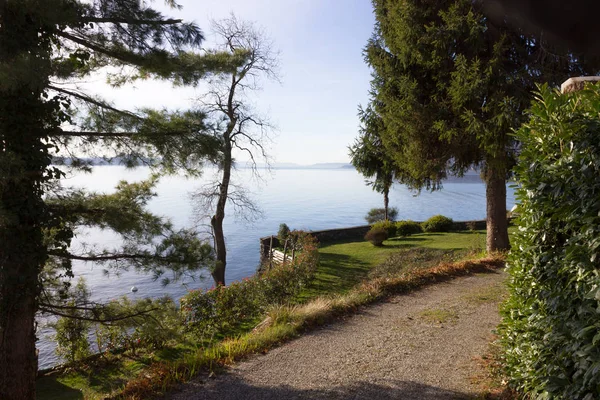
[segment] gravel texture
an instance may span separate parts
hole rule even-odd
[[[209,399],[420,399],[470,399],[478,396],[478,385],[473,379],[480,371],[476,358],[486,353],[493,329],[499,324],[498,305],[501,297],[505,274],[499,271],[459,278],[432,286],[412,293],[393,297],[386,302],[365,308],[357,314],[307,334],[264,355],[255,356],[231,368],[224,374],[211,378],[204,376],[182,386],[179,391],[167,397],[172,400]]]

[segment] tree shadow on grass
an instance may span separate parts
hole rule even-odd
[[[408,236],[409,237],[396,237],[388,239],[388,241],[398,241],[403,242],[401,241],[417,242],[428,241],[429,239],[424,238],[420,238]]]
[[[342,292],[350,289],[364,278],[368,273],[371,268],[371,265],[356,258],[347,255],[331,253],[320,253],[319,266],[317,274],[306,290],[307,297],[328,293],[337,292]]]
[[[413,248],[418,246],[416,244],[406,243],[384,243],[383,246],[382,246],[378,248],[389,249],[408,249]]]
[[[342,386],[335,386],[325,389],[300,389],[285,385],[272,387],[254,385],[232,375],[225,375],[207,384],[195,383],[186,387],[182,398],[188,399],[205,400],[215,399],[224,400],[253,399],[275,400],[286,399],[320,399],[393,400],[397,399],[408,400],[464,400],[478,398],[472,395],[416,382],[388,379],[378,379],[377,383],[367,382],[355,382]],[[167,397],[167,399],[179,399],[176,395]]]
[[[81,391],[70,387],[58,381],[57,377],[49,376],[45,376],[36,380],[36,400],[76,400],[84,398]]]
[[[120,374],[120,371],[116,370],[104,370],[97,368],[95,368],[94,372],[88,376],[88,385],[92,388],[101,393],[109,393],[118,388],[123,386],[126,382],[126,378]],[[140,363],[140,367],[142,367],[142,363]]]

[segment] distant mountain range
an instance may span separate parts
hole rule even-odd
[[[304,165],[295,163],[274,163],[269,166],[274,169],[353,169],[354,167],[348,163],[320,163],[308,165]],[[95,165],[99,166],[106,165],[116,165],[125,164],[127,160],[121,157],[116,157],[109,161],[99,157],[92,158],[82,158],[77,161],[90,165]],[[71,158],[65,157],[54,157],[52,163],[56,165],[71,165],[72,161]],[[246,162],[237,162],[236,165],[239,168],[243,168],[250,167],[250,164]],[[267,168],[266,164],[259,163],[256,168]]]
[[[318,163],[314,164],[306,165],[295,163],[272,163],[269,168],[276,169],[355,169],[352,165],[348,163]],[[245,162],[237,162],[236,165],[239,168],[243,168],[250,167],[250,164]],[[267,164],[260,163],[256,165],[258,169],[267,168]]]
[[[277,169],[341,169],[341,168],[345,169],[349,168],[352,169],[354,168],[351,164],[347,163],[318,163],[309,165],[305,165],[293,163],[275,163],[270,167]]]
[[[276,169],[309,169],[313,170],[318,169],[325,170],[354,169],[354,166],[348,163],[319,163],[307,165],[292,163],[272,163],[269,168]],[[465,172],[463,177],[450,176],[444,181],[449,182],[458,182],[465,183],[472,182],[477,183],[481,182],[480,171],[473,168]],[[89,165],[121,165],[126,164],[126,159],[119,157],[117,157],[109,162],[101,158],[85,158],[79,160],[82,162]],[[62,158],[56,157],[52,160],[54,164],[63,165],[70,165],[72,161],[68,158]],[[242,169],[250,167],[250,164],[246,162],[237,162],[236,166]],[[264,169],[268,165],[260,163],[256,165],[258,169]]]

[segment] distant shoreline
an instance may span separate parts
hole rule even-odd
[[[352,170],[356,171],[355,167],[351,164],[347,163],[319,163],[307,165],[292,163],[274,163],[270,165],[264,164],[257,164],[255,168],[260,169],[285,170]],[[126,166],[126,160],[119,157],[109,160],[97,157],[98,158],[83,158],[78,160],[85,165],[92,166]],[[480,178],[480,172],[472,169],[465,173],[463,177],[450,176],[443,182],[463,182],[476,183],[483,182]],[[72,165],[70,158],[54,157],[52,161],[52,165],[59,166],[68,166]],[[235,168],[242,169],[247,169],[254,168],[247,162],[237,162]],[[211,168],[211,165],[207,165],[206,168]],[[147,162],[149,163],[152,161],[148,159]]]

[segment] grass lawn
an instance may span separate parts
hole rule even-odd
[[[467,231],[444,233],[426,233],[414,235],[405,238],[397,237],[385,241],[383,247],[376,247],[364,240],[360,239],[353,241],[326,243],[319,248],[320,264],[315,278],[311,285],[301,294],[301,300],[306,300],[319,295],[344,293],[368,276],[370,271],[375,267],[383,263],[393,254],[419,248],[424,249],[433,249],[430,253],[440,257],[451,255],[456,256],[482,252],[485,248],[486,233],[484,229],[480,231]]]

